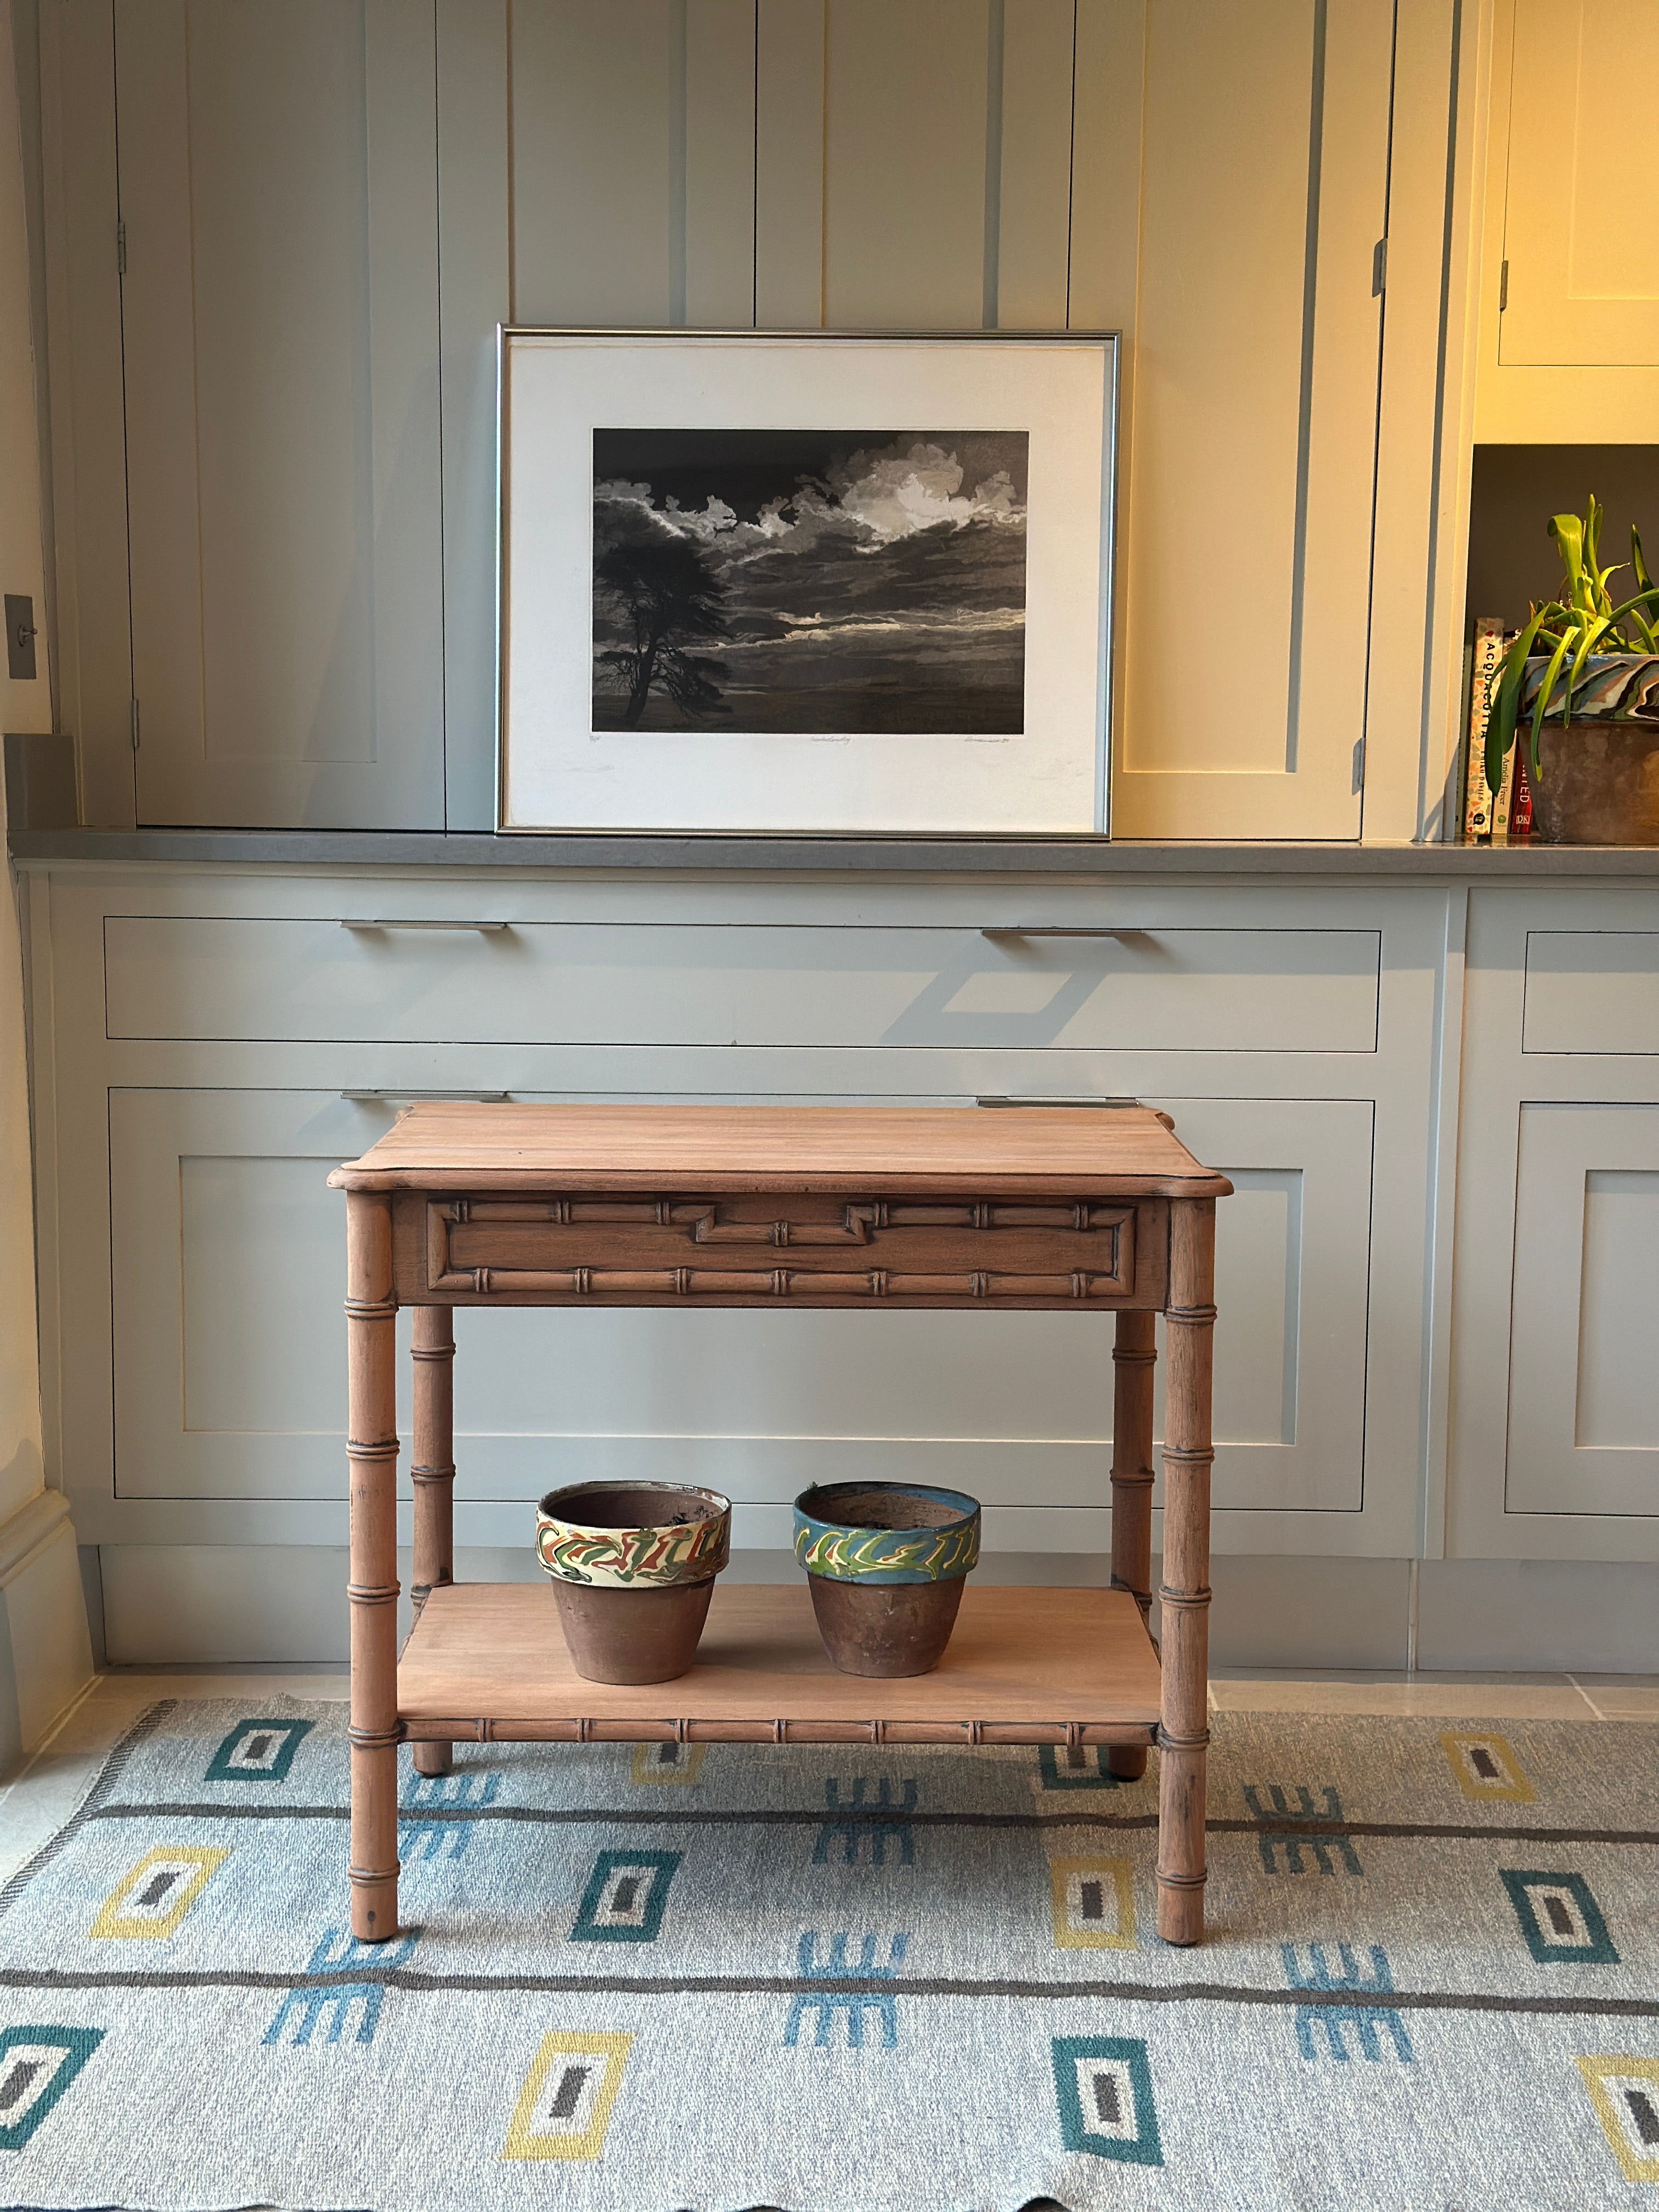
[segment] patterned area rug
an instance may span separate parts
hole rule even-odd
[[[712,1747],[466,1747],[452,1778],[404,1784],[404,1934],[373,1949],[346,1935],[344,1707],[276,1701],[259,1711],[204,1701],[156,1706],[114,1753],[80,1814],[0,1894],[0,2204],[183,2212],[250,2205],[438,2212],[553,2206],[577,2212],[1010,2212],[1042,2196],[1065,2206],[1424,2212],[1659,2204],[1659,1728],[1218,1716],[1210,1786],[1210,1940],[1175,1952],[1152,1935],[1155,1781],[1114,1785],[1094,1752]]]

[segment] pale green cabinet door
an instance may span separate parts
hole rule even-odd
[[[414,0],[116,0],[115,51],[119,190],[137,819],[140,823],[442,828],[444,818],[435,67],[433,10]]]

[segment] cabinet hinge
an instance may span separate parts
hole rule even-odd
[[[118,222],[116,231],[118,275],[124,277],[127,272],[127,257],[125,223]]]
[[[1498,310],[1501,315],[1506,309],[1509,284],[1509,261],[1505,259],[1501,263]]]
[[[1386,236],[1373,246],[1371,295],[1376,298],[1383,293],[1386,283],[1386,266],[1388,241]]]
[[[139,749],[141,741],[140,725],[140,703],[137,696],[132,696],[130,704],[130,730],[131,748],[135,752]]]

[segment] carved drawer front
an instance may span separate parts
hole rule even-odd
[[[826,1195],[435,1197],[419,1193],[398,1200],[398,1285],[402,1297],[471,1303],[860,1305],[1051,1307],[1150,1302],[1161,1292],[1164,1206],[1143,1201],[1139,1238],[1136,1206],[1121,1201],[830,1197]]]

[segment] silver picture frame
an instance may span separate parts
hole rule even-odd
[[[581,833],[847,837],[1105,836],[1113,704],[1120,337],[1109,330],[1006,332],[734,331],[501,325],[496,331],[495,719],[496,829],[507,836]],[[629,439],[703,441],[841,440],[887,436],[957,442],[1017,439],[1038,448],[1021,483],[1020,726],[972,729],[915,726],[902,716],[945,712],[915,697],[878,709],[902,717],[893,728],[735,728],[717,720],[671,724],[664,698],[646,699],[653,724],[637,729],[596,709],[594,601],[597,436],[625,453]],[[532,351],[606,365],[609,425],[529,386],[520,371]],[[551,685],[520,677],[531,620],[557,633]],[[764,386],[767,421],[754,420],[759,365],[782,349],[810,370]],[[539,574],[519,511],[558,546],[556,586]],[[820,665],[836,617],[788,614]],[[856,805],[814,788],[832,751],[841,753],[841,790],[857,781]],[[696,404],[672,397],[668,370],[697,367]],[[734,387],[730,408],[711,404],[707,385],[724,364]],[[750,668],[767,659],[768,639],[739,636],[735,647]],[[757,686],[732,685],[739,714],[765,714]],[[681,524],[683,510],[651,490],[650,519]],[[991,418],[981,428],[965,396],[983,381]],[[663,368],[661,405],[644,406],[653,362]],[[675,774],[698,785],[694,805],[673,795]],[[560,457],[554,496],[544,466],[550,440]],[[1026,565],[1027,519],[1035,520],[1039,550]],[[867,717],[878,687],[870,683],[858,704]],[[968,534],[955,519],[940,542]],[[1033,644],[1046,658],[1031,682]],[[631,378],[624,403],[609,395]]]

